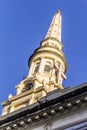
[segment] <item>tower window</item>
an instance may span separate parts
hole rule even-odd
[[[48,62],[47,62],[44,68],[44,71],[49,72],[50,72],[51,68],[51,64]]]
[[[34,72],[38,72],[40,63],[36,63],[35,69]]]

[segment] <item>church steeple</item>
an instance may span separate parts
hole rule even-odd
[[[32,80],[34,83],[34,87],[36,88],[43,87],[43,85],[46,90],[47,88],[47,93],[54,90],[58,88],[61,89],[63,89],[62,80],[65,79],[66,79],[66,77],[64,73],[66,72],[66,62],[65,57],[62,50],[63,46],[61,42],[61,11],[59,10],[54,16],[45,38],[41,43],[41,44],[39,48],[35,50],[34,54],[29,58],[29,65],[30,69],[29,73],[28,78],[32,79]]]
[[[27,78],[20,82],[21,83],[16,86],[17,91],[17,95],[14,97],[8,98],[8,101],[3,103],[4,108],[3,111],[3,115],[7,114],[9,111],[9,113],[26,106],[27,105],[32,104],[36,102],[41,98],[47,95],[48,93],[57,89],[62,89],[64,88],[62,84],[63,79],[66,79],[65,73],[67,68],[64,54],[62,50],[63,46],[61,42],[61,11],[58,11],[54,16],[48,31],[45,38],[41,43],[40,47],[34,51],[34,52],[29,59],[28,66],[29,64],[29,72]]]

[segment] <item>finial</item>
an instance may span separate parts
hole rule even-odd
[[[8,99],[12,98],[12,94],[9,94]]]
[[[57,10],[56,14],[61,14],[61,11],[59,10]]]
[[[57,10],[57,13],[60,13],[60,15],[63,10],[63,8],[59,10]]]

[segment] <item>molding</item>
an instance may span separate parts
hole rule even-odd
[[[29,59],[28,64],[29,67],[31,63],[33,58],[38,55],[40,54],[49,53],[50,53],[59,57],[60,57],[63,62],[64,62],[65,66],[65,73],[67,69],[67,65],[66,62],[65,57],[63,57],[59,54],[55,52],[47,50],[42,51],[44,50],[42,50],[37,52],[36,52],[32,55],[31,56]],[[54,59],[53,58],[53,60],[54,60]]]

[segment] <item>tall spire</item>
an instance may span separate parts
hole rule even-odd
[[[60,42],[61,42],[61,11],[59,9],[56,14],[54,16],[49,28],[45,38],[52,38],[50,37],[55,38]]]

